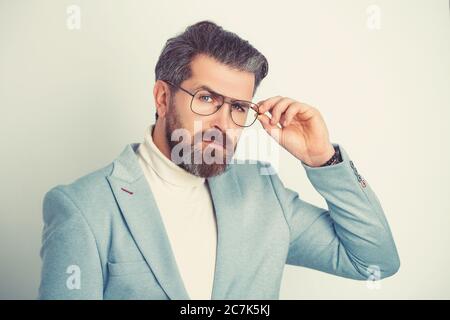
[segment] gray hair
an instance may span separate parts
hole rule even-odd
[[[187,27],[184,32],[168,40],[167,41],[160,55],[155,68],[155,80],[167,80],[179,86],[185,80],[190,78],[192,74],[190,67],[190,63],[197,54],[204,54],[232,68],[242,71],[253,73],[255,77],[254,95],[262,79],[265,78],[268,72],[268,62],[266,58],[247,41],[244,40],[234,33],[225,30],[213,22],[205,20]],[[170,86],[171,94],[176,90]],[[156,112],[155,119],[159,118]]]

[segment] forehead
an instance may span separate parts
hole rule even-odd
[[[233,69],[219,62],[212,58],[205,55],[197,55],[191,62],[190,66],[192,74],[191,78],[190,78],[183,83],[193,89],[203,86],[207,86],[214,91],[221,94],[235,99],[246,100],[252,100],[254,84],[254,74],[252,73]]]

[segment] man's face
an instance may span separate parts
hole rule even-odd
[[[216,113],[206,116],[199,115],[193,112],[190,107],[192,96],[181,90],[177,90],[171,99],[166,116],[166,138],[171,151],[171,160],[191,174],[205,178],[223,174],[235,151],[243,128],[235,124],[230,115],[231,105],[225,102]],[[254,82],[254,77],[252,73],[235,70],[218,62],[211,58],[204,55],[197,55],[190,64],[192,74],[190,78],[182,82],[180,86],[193,94],[202,86],[206,86],[215,92],[234,99],[252,101]]]

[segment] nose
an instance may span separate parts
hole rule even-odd
[[[215,126],[219,128],[224,132],[226,132],[226,130],[230,128],[234,128],[236,126],[232,120],[231,117],[231,107],[229,103],[228,102],[224,102],[224,103],[219,109],[216,113],[213,114],[214,117],[212,121],[212,126]]]

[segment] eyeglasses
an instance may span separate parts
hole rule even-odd
[[[242,100],[238,100],[226,97],[211,90],[203,87],[194,93],[189,92],[189,91],[166,80],[163,81],[183,91],[192,96],[190,107],[193,112],[199,115],[206,116],[211,115],[218,111],[226,101],[230,104],[230,112],[232,121],[238,126],[243,127],[249,127],[255,122],[259,113],[259,106],[251,102]],[[224,100],[227,98],[228,101]]]

